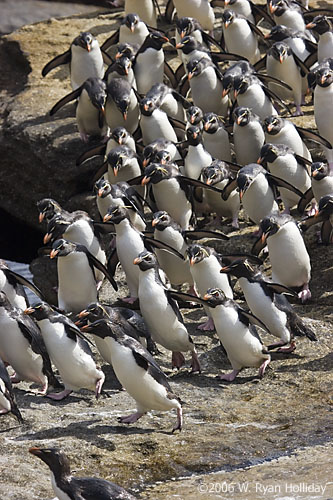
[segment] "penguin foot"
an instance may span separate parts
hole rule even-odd
[[[96,383],[95,390],[96,399],[98,399],[100,397],[102,389],[103,384],[105,380],[105,377],[103,373],[103,376],[99,379],[98,379]]]
[[[307,284],[305,285],[304,285],[302,290],[298,293],[298,296],[302,303],[303,303],[311,299],[311,292],[308,286],[308,284]]]
[[[241,370],[234,370],[228,374],[221,374],[216,377],[217,378],[221,380],[226,380],[224,381],[232,382],[236,377],[240,371]]]
[[[296,343],[291,341],[290,346],[286,347],[280,347],[277,351],[277,352],[282,353],[289,353],[293,352],[296,348]]]
[[[48,383],[44,383],[46,384],[43,384],[41,391],[38,391],[38,394],[44,396],[47,394],[48,387]]]
[[[213,331],[215,328],[214,323],[212,318],[209,318],[205,323],[201,324],[197,327],[197,329],[207,331]]]
[[[262,378],[265,372],[266,368],[270,362],[271,361],[270,357],[269,359],[266,359],[262,364],[259,369],[259,377]]]
[[[233,218],[232,221],[231,226],[236,229],[239,229],[239,225],[238,216],[237,216]]]
[[[175,368],[180,369],[185,363],[185,359],[182,353],[180,352],[172,351],[172,369]]]
[[[89,139],[87,134],[83,132],[80,132],[80,137],[83,142],[87,143]]]
[[[296,111],[291,115],[294,116],[303,116],[304,114],[302,110],[300,105],[296,105]]]
[[[197,354],[196,351],[194,351],[192,352],[192,356],[191,369],[192,367],[191,373],[193,373],[197,372],[201,373],[201,367],[199,359]]]
[[[182,408],[180,407],[181,408],[177,408],[177,425],[172,429],[172,433],[173,433],[177,430],[181,431],[182,429],[183,421],[182,412]]]
[[[23,380],[15,373],[14,374],[10,376],[10,380],[12,384],[17,383],[18,383]]]
[[[310,208],[304,212],[309,217],[314,216],[318,211],[318,205],[316,201],[313,201]]]
[[[137,297],[125,297],[121,299],[122,301],[127,303],[132,304],[137,300]]]
[[[59,401],[64,399],[70,395],[73,391],[71,390],[65,390],[59,393],[50,393],[45,396],[53,400]]]
[[[136,412],[128,416],[126,416],[118,417],[118,421],[121,423],[128,423],[126,424],[134,423],[141,418],[144,414],[143,412]]]

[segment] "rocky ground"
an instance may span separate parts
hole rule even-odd
[[[288,355],[273,354],[270,368],[261,380],[254,369],[246,369],[230,384],[215,379],[217,374],[231,369],[215,334],[199,332],[196,328],[203,318],[202,309],[183,309],[186,324],[197,346],[203,370],[201,374],[190,375],[188,366],[178,372],[172,372],[170,355],[164,351],[156,359],[169,376],[172,387],[184,402],[184,430],[171,435],[175,414],[152,412],[131,426],[120,425],[116,418],[134,410],[133,400],[121,390],[109,366],[104,364],[103,369],[106,375],[105,396],[97,402],[89,391],[77,392],[62,402],[54,402],[38,395],[35,385],[21,383],[16,386],[17,399],[26,423],[19,427],[9,415],[0,419],[1,472],[0,499],[47,500],[53,498],[47,467],[26,452],[30,446],[58,446],[68,453],[76,476],[94,475],[115,481],[145,499],[249,499],[333,499],[332,466],[332,334],[333,312],[332,285],[333,261],[332,248],[318,245],[315,226],[304,235],[312,265],[312,299],[307,305],[295,304],[295,309],[316,331],[318,343],[299,339],[296,352]],[[0,110],[3,129],[1,137],[3,166],[1,180],[8,203],[21,202],[21,212],[35,232],[38,223],[33,201],[59,192],[65,202],[77,191],[78,179],[90,170],[75,168],[75,160],[83,148],[77,133],[72,108],[63,109],[54,119],[46,115],[51,106],[70,90],[65,69],[60,69],[42,79],[39,72],[48,60],[68,48],[70,42],[79,31],[90,29],[102,43],[119,22],[118,17],[102,13],[49,21],[26,27],[2,39],[0,49],[2,106]],[[216,248],[222,252],[251,251],[253,228],[242,218],[240,231],[232,232],[224,226],[231,239]],[[123,276],[119,271],[116,277],[121,286],[117,297],[107,285],[103,287],[101,299],[110,303],[127,294]],[[296,123],[314,128],[313,109],[309,101],[304,115]],[[14,189],[18,174],[26,181],[26,190],[18,195]],[[72,201],[89,203],[89,194],[83,192]],[[271,342],[268,336],[261,331],[264,342]],[[40,259],[32,267],[41,269]],[[54,272],[46,265],[45,274]],[[264,269],[269,273],[268,261]]]

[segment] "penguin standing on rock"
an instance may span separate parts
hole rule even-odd
[[[67,397],[72,391],[84,388],[94,390],[96,394],[97,399],[100,395],[105,377],[103,372],[96,365],[90,348],[86,340],[83,339],[80,331],[76,325],[66,316],[53,310],[47,303],[43,302],[25,310],[25,314],[34,318],[37,322],[39,326],[46,346],[50,356],[54,364],[57,368],[63,381],[65,386],[65,390],[59,393],[48,394],[47,397],[54,400],[61,400]]]
[[[51,476],[51,481],[53,490],[59,500],[75,499],[86,500],[135,500],[137,499],[123,488],[109,481],[99,478],[90,477],[86,478],[76,478],[71,475],[70,464],[68,457],[57,448],[43,448],[33,447],[28,450],[31,454],[41,459],[50,468]]]
[[[105,339],[109,347],[114,371],[119,381],[129,394],[137,402],[137,411],[129,416],[124,416],[119,418],[119,422],[129,424],[135,422],[150,410],[165,411],[176,408],[177,412],[177,423],[172,432],[182,429],[182,408],[179,398],[173,393],[165,375],[158,366],[154,359],[140,343],[129,337],[119,328],[112,325],[106,319],[96,321],[90,325],[82,327],[82,331]]]
[[[4,414],[11,413],[16,417],[19,423],[23,423],[23,418],[18,408],[12,386],[9,375],[3,362],[0,357],[0,415]]]

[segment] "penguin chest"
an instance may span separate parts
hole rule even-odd
[[[57,484],[53,473],[51,471],[51,482],[54,493],[55,493],[58,500],[71,500],[71,497],[65,492],[59,488]]]
[[[76,110],[76,118],[79,132],[85,133],[91,135],[100,135],[104,132],[104,128],[100,128],[99,123],[99,115],[100,111],[93,105],[85,89],[83,89],[80,96]]]
[[[229,284],[228,278],[226,274],[220,273],[221,266],[220,264],[214,255],[212,255],[191,266],[190,269],[196,288],[200,296],[203,297],[207,292],[208,288],[219,288],[225,293],[228,298],[232,298],[233,296],[232,290]]]
[[[143,368],[138,365],[134,357],[131,349],[122,345],[115,340],[109,337],[108,340],[110,347],[112,359],[112,366],[119,381],[129,394],[134,398],[138,405],[138,410],[144,412],[152,409],[157,410],[167,410],[177,406],[174,400],[167,399],[167,391],[165,387],[159,383]]]
[[[149,48],[142,53],[137,56],[135,65],[134,69],[138,92],[141,93],[146,94],[151,88],[155,83],[163,83],[164,65],[164,54],[163,49],[157,50]]]
[[[116,245],[118,257],[122,267],[128,279],[132,282],[134,282],[136,287],[138,286],[139,274],[139,267],[133,264],[133,260],[145,249],[143,240],[140,234],[130,226],[128,221],[123,221],[116,226]]]
[[[242,200],[243,207],[249,218],[259,225],[260,220],[266,216],[274,212],[278,212],[278,206],[274,198],[273,192],[266,179],[264,174],[259,173],[244,193]]]
[[[97,293],[95,276],[93,271],[84,252],[76,252],[63,257],[59,257],[57,262],[58,276],[58,297],[59,307],[67,311],[79,312],[90,303],[97,300]]]
[[[190,84],[193,102],[197,106],[201,108],[203,112],[214,112],[218,114],[225,113],[227,105],[224,98],[222,98],[222,90],[223,92],[222,84],[216,74],[215,70],[212,66],[204,69],[201,73],[190,80]],[[224,107],[221,103],[223,103]]]
[[[256,83],[249,86],[247,90],[243,94],[238,94],[237,99],[239,106],[249,107],[253,112],[258,115],[261,120],[263,120],[268,116],[273,115],[277,115],[277,112],[273,105],[259,84]]]
[[[320,36],[320,38],[318,44],[318,61],[319,63],[323,62],[324,59],[332,57],[333,51],[333,31],[329,31]]]
[[[212,161],[212,157],[205,149],[201,143],[196,146],[190,145],[188,149],[188,153],[185,159],[185,175],[194,179],[198,179],[200,177],[202,168],[210,165]]]
[[[262,345],[260,341],[251,331],[239,318],[238,311],[234,308],[221,305],[211,309],[211,313],[213,318],[216,331],[227,353],[233,369],[240,369],[244,367],[256,367],[261,365],[264,356],[262,353]]]
[[[239,210],[240,206],[239,194],[236,189],[232,191],[227,200],[223,200],[220,193],[215,192],[207,189],[205,193],[205,198],[207,202],[216,214],[222,217],[229,217],[234,218],[237,214]],[[228,179],[226,179],[221,182],[213,185],[221,190],[225,187],[228,182]]]
[[[293,55],[290,55],[281,63],[271,56],[267,56],[267,74],[278,79],[288,84],[294,89],[291,91],[277,84],[270,82],[268,83],[268,87],[280,97],[281,99],[294,100],[296,104],[300,104],[302,91],[302,78],[299,69],[295,62]]]
[[[243,126],[234,125],[234,136],[233,134],[235,153],[236,153],[237,163],[244,165],[251,163],[256,163],[260,155],[261,148],[265,141],[265,134],[259,122],[253,122]]]
[[[203,135],[203,140],[204,146],[207,151],[212,157],[225,161],[231,161],[231,155],[230,144],[228,134],[225,129],[220,128],[215,134],[211,134],[204,132]]]
[[[193,283],[192,277],[190,271],[188,262],[180,260],[180,258],[168,251],[162,250],[156,250],[158,261],[160,265],[166,274],[170,282],[174,285],[186,283]],[[161,241],[171,246],[183,254],[186,247],[181,233],[170,228],[167,228],[162,231],[155,230],[154,234],[154,238]]]
[[[281,178],[300,190],[303,193],[309,189],[311,185],[311,180],[306,168],[298,164],[297,160],[295,159],[293,155],[285,155],[277,158],[273,163],[269,163],[269,170],[274,175]],[[279,187],[280,194],[286,208],[290,208],[297,204],[299,200],[299,196],[291,190],[281,187]]]
[[[144,145],[147,145],[152,142],[162,137],[175,143],[179,141],[178,140],[176,134],[165,112],[159,109],[155,109],[151,116],[146,116],[142,115],[140,121],[140,125],[142,132]]]
[[[158,210],[163,210],[168,212],[173,219],[181,225],[182,229],[188,229],[189,222],[192,214],[192,207],[190,202],[187,198],[184,191],[181,188],[176,178],[170,178],[172,179],[163,180],[158,183],[153,185],[153,191]]]
[[[316,124],[318,129],[319,133],[331,143],[333,142],[333,84],[331,84],[327,87],[321,87],[318,85],[316,85],[314,93],[314,111]]]
[[[239,283],[243,291],[247,303],[252,313],[260,319],[266,326],[272,335],[285,340],[286,342],[290,340],[290,333],[287,327],[287,315],[276,307],[273,300],[265,294],[260,284],[255,282],[250,282],[244,278],[240,278]]]
[[[72,45],[71,50],[71,58],[70,71],[71,83],[73,90],[77,89],[79,87],[85,82],[87,78],[94,77],[103,79],[104,73],[104,66],[102,54],[97,41],[94,42],[94,46],[90,52],[80,46]]]
[[[247,58],[252,64],[258,61],[258,44],[257,40],[250,27],[245,19],[237,19],[229,25],[227,29],[223,28],[223,33],[226,45],[228,52],[235,53],[242,56]]]
[[[314,196],[317,202],[319,203],[321,197],[331,194],[333,191],[333,176],[327,175],[326,177],[318,181],[314,179],[313,178],[311,183]]]

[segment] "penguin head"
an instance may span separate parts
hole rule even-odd
[[[333,30],[333,24],[327,16],[323,15],[319,15],[315,17],[314,18],[314,19],[306,25],[306,29],[310,29],[314,31],[319,35],[323,35],[325,33]]]
[[[267,54],[271,56],[282,64],[287,58],[289,56],[293,53],[292,52],[289,46],[285,43],[281,41],[282,42],[275,42],[272,46],[268,51]]]
[[[73,252],[75,252],[77,248],[76,244],[70,241],[63,239],[58,239],[53,242],[52,246],[52,250],[50,254],[50,258],[52,259],[58,257],[63,257],[68,255]]]
[[[152,30],[147,37],[148,46],[152,47],[156,50],[160,50],[162,48],[163,44],[169,42],[168,38],[163,32],[155,30]]]
[[[241,201],[244,194],[258,175],[266,173],[264,168],[257,164],[249,164],[239,170],[237,174],[237,184],[239,192],[240,197]]]
[[[165,150],[160,150],[155,153],[152,159],[153,162],[162,164],[163,165],[164,165],[171,162],[172,158],[171,154],[169,151]]]
[[[110,151],[107,156],[107,161],[108,165],[112,168],[115,176],[116,176],[121,168],[125,167],[129,160],[133,158],[135,155],[134,151],[130,148],[126,146],[117,146]]]
[[[167,228],[170,227],[172,220],[171,216],[165,211],[158,211],[153,214],[152,223],[152,227],[156,228],[157,230],[162,231]]]
[[[225,294],[221,289],[217,288],[209,288],[203,298],[207,302],[210,307],[215,307],[219,305],[223,304],[228,300]]]
[[[220,273],[223,273],[230,274],[238,278],[243,277],[249,278],[253,276],[255,273],[255,271],[251,264],[247,258],[241,258],[234,260],[228,264],[223,266],[220,271]]]
[[[119,126],[112,130],[110,137],[116,142],[120,145],[124,145],[129,137],[130,134],[128,132],[125,127]]]
[[[142,252],[134,259],[133,263],[134,265],[138,265],[141,271],[144,271],[155,268],[157,265],[157,260],[154,254],[146,250]]]
[[[330,86],[333,82],[333,71],[328,65],[327,67],[323,66],[316,70],[315,71],[315,81],[319,86],[324,88]]]
[[[47,232],[44,236],[43,243],[46,244],[54,241],[61,238],[61,237],[68,228],[70,226],[71,222],[63,217],[61,214],[56,214],[48,223],[47,228]]]
[[[212,112],[208,112],[203,115],[203,127],[205,132],[212,134],[216,132],[223,124],[222,122],[216,114]]]
[[[130,13],[126,15],[122,21],[121,24],[127,26],[128,29],[133,33],[141,21],[139,15],[135,13]]]
[[[202,179],[205,184],[209,185],[213,185],[226,179],[233,178],[233,177],[227,164],[220,160],[216,159],[208,166],[203,168],[201,172]]]
[[[190,80],[194,77],[198,77],[207,66],[211,65],[211,61],[206,57],[201,57],[203,58],[196,58],[192,59],[187,63],[186,67],[188,74],[188,80]]]
[[[190,146],[195,146],[199,144],[202,143],[202,133],[200,127],[199,127],[195,125],[190,125],[192,126],[188,127],[186,132],[187,136],[187,140]]]
[[[181,39],[192,34],[194,31],[199,30],[201,31],[202,29],[199,22],[195,18],[189,17],[182,17],[176,20],[176,28],[179,35]]]
[[[149,183],[156,184],[163,180],[170,178],[172,175],[172,171],[170,165],[164,165],[156,163],[152,163],[146,167],[144,173],[145,175],[141,182],[142,185],[145,185]]]
[[[199,42],[197,41],[195,37],[189,35],[185,36],[184,36],[180,42],[176,44],[176,49],[180,49],[184,54],[188,54],[192,52],[194,50],[198,49],[200,46]]]
[[[140,109],[141,113],[145,116],[151,116],[155,109],[157,109],[157,105],[155,101],[152,99],[148,97],[144,97],[140,102]]]
[[[330,215],[333,214],[333,195],[329,194],[324,196],[320,199],[318,207],[318,211],[316,215],[317,217],[321,216],[322,217],[329,218]]]
[[[38,321],[48,318],[50,314],[54,312],[52,308],[48,303],[44,302],[40,302],[24,310],[24,314],[27,315],[31,316]]]
[[[139,46],[134,45],[127,42],[122,42],[124,43],[119,43],[117,47],[117,52],[115,58],[116,59],[117,59],[123,56],[123,55],[127,57],[132,60],[135,56],[136,53],[139,48]]]
[[[266,165],[268,161],[268,163],[273,163],[278,157],[282,152],[283,148],[284,145],[275,144],[269,143],[267,143],[262,146],[260,153],[260,156],[257,161],[258,164],[262,164]]]
[[[123,206],[119,206],[115,204],[110,204],[110,205],[106,214],[103,219],[103,222],[111,222],[115,224],[119,224],[121,222],[126,219],[129,219],[127,208]]]
[[[89,52],[93,49],[92,45],[98,43],[97,41],[90,32],[82,32],[73,40],[73,45],[78,46],[88,51]]]
[[[203,113],[201,109],[197,106],[191,106],[186,110],[186,114],[187,120],[191,125],[198,125],[201,121],[203,117]]]
[[[38,201],[37,203],[37,207],[39,211],[39,222],[41,223],[44,219],[44,217],[47,221],[49,220],[57,213],[61,213],[62,211],[62,207],[54,200],[50,198],[45,198],[43,199]]]
[[[244,126],[248,125],[248,124],[253,116],[254,116],[250,108],[246,107],[236,107],[233,112],[233,118],[235,123],[239,126]]]
[[[106,87],[106,83],[101,79],[92,77],[87,79],[84,83],[84,88],[87,92],[92,103],[96,108],[104,113],[104,109],[106,101],[107,96]]]
[[[114,102],[122,115],[125,121],[127,120],[127,115],[131,100],[132,87],[128,81],[124,79],[120,78],[113,78],[108,82],[107,87],[107,98],[111,98]]]
[[[317,181],[319,181],[326,177],[330,175],[330,170],[327,162],[313,162],[311,166],[311,177]]]
[[[213,251],[210,247],[206,247],[202,245],[196,244],[192,244],[194,245],[189,245],[185,252],[186,256],[186,259],[189,260],[190,265],[192,266],[201,262],[206,258],[210,257]]]
[[[121,329],[115,324],[114,324],[106,318],[99,319],[88,325],[86,325],[80,328],[82,332],[91,334],[103,339],[109,337],[114,338],[112,339],[117,340],[117,337],[123,336]]]
[[[224,28],[227,29],[234,21],[237,16],[237,15],[233,10],[227,9],[223,11],[222,16],[222,20]]]
[[[288,6],[287,2],[284,0],[269,0],[268,5],[270,14],[272,15],[281,16],[285,11]]]
[[[272,27],[271,31],[264,36],[265,39],[271,40],[275,42],[280,42],[292,36],[292,30],[289,28],[283,25],[277,25]]]
[[[110,194],[111,192],[111,186],[109,182],[102,177],[94,184],[94,191],[97,197],[98,196],[100,198],[104,198]]]
[[[115,71],[121,76],[128,76],[129,72],[132,67],[132,63],[131,59],[124,55],[123,55],[117,59],[116,60],[114,66]]]
[[[264,132],[271,135],[275,135],[279,133],[281,130],[284,124],[284,119],[279,117],[275,115],[271,115],[267,117],[266,117],[263,122],[263,126]]]
[[[45,463],[47,464],[50,469],[53,473],[55,477],[69,477],[71,473],[70,468],[70,463],[68,457],[62,452],[56,448],[43,448],[33,447],[29,449],[30,453],[39,458]]]
[[[242,94],[245,93],[251,84],[251,75],[247,74],[248,75],[238,75],[234,78],[233,82],[234,94],[235,99],[237,98],[238,94]]]
[[[100,319],[104,318],[108,318],[109,316],[106,310],[101,303],[97,302],[96,302],[89,304],[88,307],[81,311],[77,316],[80,320],[75,323],[79,325],[80,325],[82,321],[86,319],[90,322],[94,322]]]
[[[279,230],[281,226],[280,221],[274,216],[267,216],[260,221],[260,228],[262,232],[262,236],[261,239],[263,243],[267,240],[267,238],[277,233]]]

